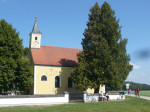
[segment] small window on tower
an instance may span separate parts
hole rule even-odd
[[[37,37],[35,37],[35,40],[37,40]]]

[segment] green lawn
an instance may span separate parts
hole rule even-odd
[[[141,91],[140,94],[142,96],[149,96],[150,98],[150,91]]]
[[[126,97],[126,100],[124,101],[111,101],[107,102],[91,103],[84,103],[72,104],[68,104],[53,106],[30,106],[14,107],[10,107],[0,108],[0,112],[149,112],[150,110],[150,101],[134,97]]]

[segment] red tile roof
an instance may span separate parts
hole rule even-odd
[[[72,67],[77,65],[77,53],[78,53],[82,51],[82,49],[67,48],[63,47],[47,46],[40,46],[40,49],[31,49],[31,53],[33,60],[34,64],[41,65],[46,65],[59,66]]]

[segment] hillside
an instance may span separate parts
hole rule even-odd
[[[141,90],[150,90],[150,85],[146,84],[144,84],[133,82],[128,81],[125,83],[129,83],[130,84],[129,88],[133,90],[136,90],[134,89],[139,88]],[[123,86],[123,89],[126,90],[126,86]]]

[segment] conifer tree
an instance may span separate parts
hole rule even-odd
[[[110,5],[106,2],[105,1],[101,8],[100,21],[101,31],[100,31],[103,37],[108,43],[110,54],[110,58],[111,56],[109,63],[107,67],[107,70],[105,75],[107,75],[106,79],[107,78],[108,78],[106,83],[104,83],[113,89],[117,89],[121,87],[126,79],[129,73],[132,69],[132,65],[129,64],[130,58],[131,57],[127,54],[126,49],[127,39],[123,39],[121,35],[121,28],[119,25],[119,20],[117,20],[115,16],[115,12],[111,9]]]
[[[129,72],[131,71],[132,67],[133,66],[129,65],[130,58],[126,53],[126,48],[127,40],[125,39],[123,40],[121,36],[121,32],[119,24],[119,22],[114,15],[115,14],[112,10],[107,2],[105,2],[102,6],[101,11],[97,1],[96,4],[90,10],[89,18],[89,22],[87,24],[87,29],[85,29],[84,36],[85,38],[82,39],[82,42],[83,52],[81,52],[77,55],[78,59],[78,64],[76,68],[73,71],[71,75],[72,79],[75,83],[76,87],[80,88],[81,90],[85,90],[89,87],[95,89],[95,92],[99,92],[99,88],[100,84],[103,85],[108,85],[113,88],[117,88],[122,86],[123,83],[127,77]]]

